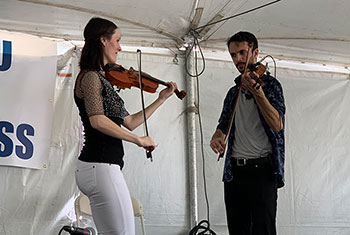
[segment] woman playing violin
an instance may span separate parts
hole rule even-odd
[[[117,26],[111,21],[100,18],[91,18],[84,30],[85,44],[83,48],[79,65],[81,70],[77,77],[74,89],[74,97],[84,128],[85,142],[77,163],[76,176],[76,181],[80,190],[89,197],[91,203],[92,215],[99,234],[118,235],[135,235],[133,208],[129,192],[121,170],[124,164],[123,159],[124,153],[122,141],[127,141],[135,144],[140,147],[153,149],[157,147],[150,136],[138,136],[130,132],[144,122],[142,111],[134,114],[129,114],[121,97],[116,93],[111,84],[105,77],[106,64],[115,64],[117,55],[121,48],[120,43],[121,35]],[[145,109],[146,119],[171,96],[177,88],[176,82],[169,82],[166,88],[161,91],[157,99]]]

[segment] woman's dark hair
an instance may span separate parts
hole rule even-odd
[[[252,49],[252,53],[257,47],[258,49],[258,43],[257,39],[252,33],[243,31],[240,31],[232,36],[232,37],[228,39],[227,44],[228,49],[231,42],[248,42],[248,45],[253,46]]]
[[[112,22],[108,20],[100,18],[94,17],[89,21],[85,27],[84,32],[84,36],[85,44],[82,50],[80,61],[79,65],[81,70],[100,70],[104,68],[103,59],[103,53],[102,44],[100,40],[101,36],[106,37],[104,38],[110,39],[115,32],[118,27]]]

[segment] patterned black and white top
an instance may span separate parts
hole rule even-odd
[[[115,91],[113,87],[110,82],[105,79],[103,72],[86,71],[77,78],[75,94],[79,98],[84,99],[85,103],[86,111],[89,117],[95,115],[99,114],[103,114],[109,117],[117,117],[123,120],[128,114],[125,108],[124,102],[119,95]]]
[[[85,140],[83,148],[79,157],[79,160],[90,162],[98,162],[114,164],[118,164],[122,168],[124,164],[123,160],[124,152],[122,142],[121,140],[105,134],[93,128],[90,123],[89,117],[96,115],[104,115],[115,123],[120,126],[124,122],[124,118],[129,114],[126,109],[123,100],[114,89],[110,82],[105,79],[103,72],[91,71],[82,71],[78,76],[75,84],[74,93],[75,102],[79,110],[79,114],[81,118],[84,128],[84,138]]]

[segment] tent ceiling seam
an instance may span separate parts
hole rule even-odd
[[[264,40],[304,40],[313,41],[311,40],[318,41],[327,41],[346,42],[350,42],[350,39],[334,38],[329,38],[311,37],[258,37],[258,39],[259,41]],[[226,42],[227,39],[220,38],[216,39],[202,40],[208,43],[225,42]]]
[[[310,37],[260,37],[257,39],[262,40],[307,40],[324,41],[329,41],[346,42],[350,42],[350,39],[334,38],[328,38]]]
[[[216,28],[212,33],[208,35],[209,31],[214,27],[218,24],[216,24],[210,25],[204,28],[203,28],[198,32],[201,37],[202,37],[204,41],[207,40],[219,30],[227,21],[224,21],[223,23],[216,27]],[[215,16],[210,19],[206,24],[208,24],[219,21],[219,20],[223,19],[225,14],[223,13],[228,5],[232,3],[232,0],[228,0],[216,13]],[[248,1],[246,0],[244,3],[245,3]],[[242,3],[240,7],[243,5]]]
[[[4,27],[1,26],[0,28],[1,30],[5,30],[10,32],[14,32],[23,33],[34,35],[40,37],[45,37],[58,39],[69,40],[82,40],[82,38],[80,37],[76,37],[66,34],[62,34],[44,33],[36,31],[26,30],[13,29]]]
[[[56,7],[66,9],[83,12],[103,16],[121,21],[123,22],[142,27],[166,36],[174,40],[178,43],[182,43],[183,41],[182,39],[175,35],[171,33],[166,31],[163,29],[157,28],[137,22],[127,19],[119,17],[99,11],[70,5],[66,4],[51,3],[49,2],[38,0],[18,0],[18,1],[36,4]]]

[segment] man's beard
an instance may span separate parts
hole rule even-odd
[[[243,73],[246,67],[246,64],[243,62],[241,62],[237,64],[236,67],[241,74]],[[253,58],[250,58],[250,59],[247,66],[248,67],[254,63],[254,62]]]

